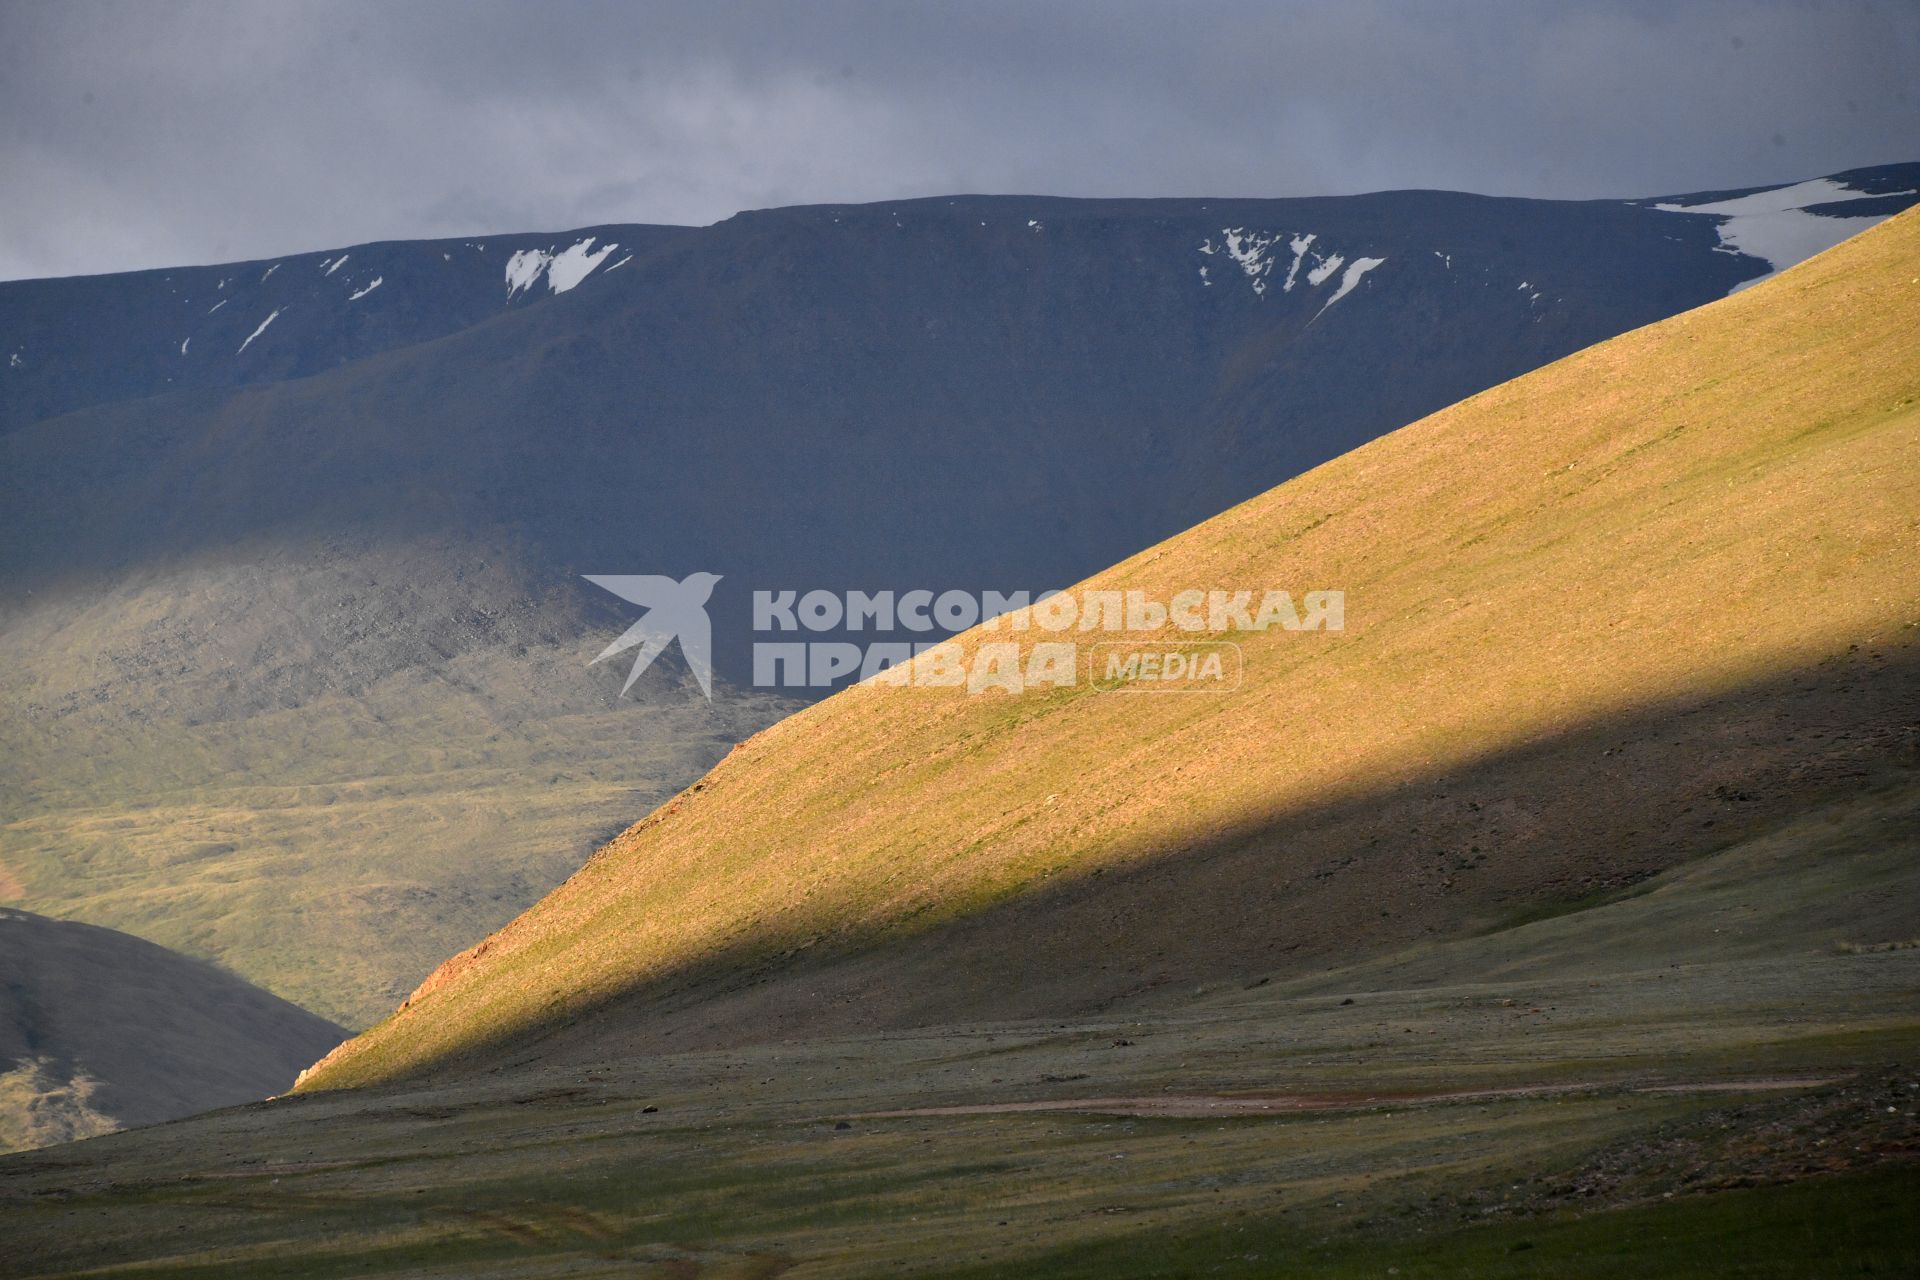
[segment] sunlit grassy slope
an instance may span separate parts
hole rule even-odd
[[[1908,214],[1739,296],[1602,344],[1411,425],[1098,575],[1089,589],[1345,589],[1346,632],[1244,636],[1246,685],[1231,696],[1150,697],[1050,688],[1016,696],[865,686],[794,716],[746,743],[693,789],[618,838],[536,908],[439,971],[399,1013],[328,1058],[306,1086],[350,1086],[521,1047],[517,1060],[583,1045],[732,1042],[954,1019],[1098,1009],[1184,979],[1311,971],[1614,891],[1789,816],[1912,746],[1920,502],[1920,221]]]

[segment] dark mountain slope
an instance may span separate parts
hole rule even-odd
[[[341,1029],[219,969],[112,930],[0,908],[0,1150],[42,1145],[259,1099],[286,1089],[307,1059],[344,1038]]]
[[[525,233],[463,240],[386,242],[266,260],[105,275],[0,282],[0,432],[95,404],[193,388],[225,388],[317,373],[375,353],[443,336],[515,307],[532,304],[669,243],[688,229],[625,224],[558,234]]]
[[[1041,587],[1057,585],[1442,405],[1608,336],[1717,297],[1766,267],[1719,244],[1721,220],[1617,202],[1556,203],[1423,193],[1296,201],[1083,201],[965,198],[751,213],[670,243],[587,289],[317,379],[120,405],[16,433],[3,454],[15,535],[0,554],[0,579],[11,589],[82,582],[261,538],[297,542],[339,532],[505,530],[550,572],[719,571],[722,666],[745,680],[746,599],[750,587]],[[1885,188],[1913,175],[1901,168],[1848,180]]]

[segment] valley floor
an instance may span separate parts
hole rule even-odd
[[[1909,773],[1603,902],[1325,974],[1173,991],[1092,1018],[962,1026],[611,1061],[550,1061],[404,1087],[304,1095],[0,1160],[5,1275],[252,1276],[568,1276],[1161,1275],[1784,1276],[1920,1274],[1920,849],[1920,786]]]

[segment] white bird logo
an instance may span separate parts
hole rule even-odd
[[[711,702],[711,624],[704,607],[721,575],[697,571],[678,581],[662,575],[582,575],[589,582],[649,611],[596,657],[589,666],[637,645],[641,646],[621,693],[625,694],[671,640],[678,639],[684,659],[707,698]]]

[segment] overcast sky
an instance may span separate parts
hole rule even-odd
[[[380,239],[450,236],[627,221],[709,223],[744,208],[963,192],[1123,195],[1283,196],[1425,186],[1556,197],[1637,196],[1785,181],[1870,164],[1920,159],[1920,3],[1789,0],[1253,3],[958,0],[950,4],[831,2],[548,3],[0,0],[0,279],[261,257]]]

